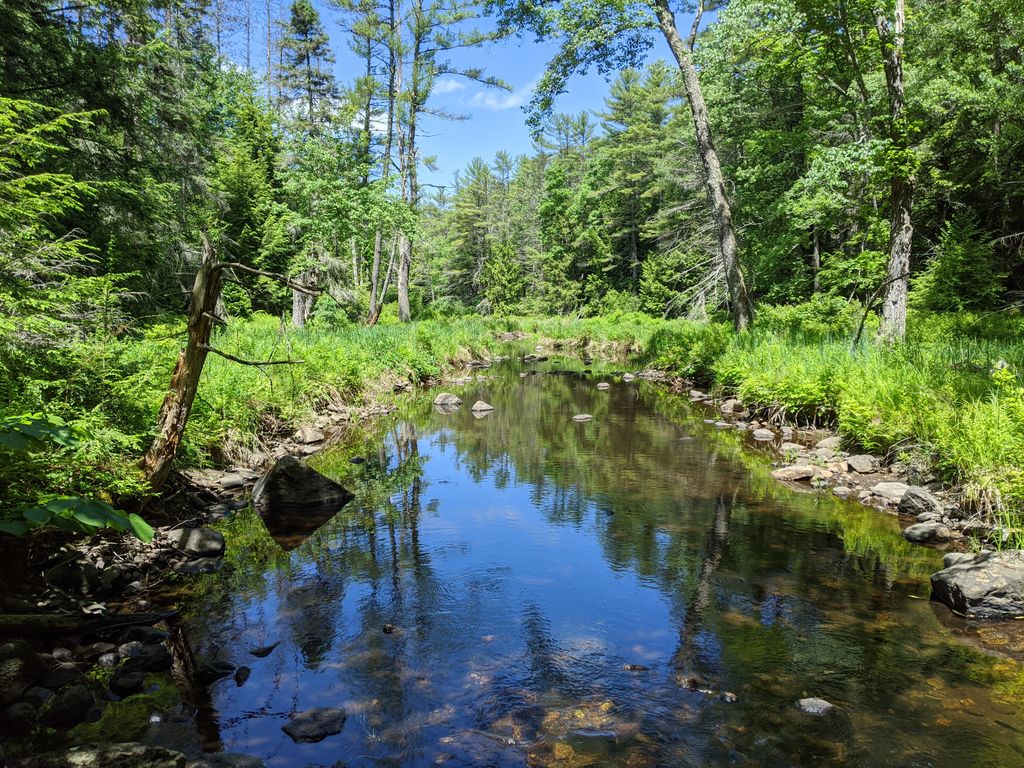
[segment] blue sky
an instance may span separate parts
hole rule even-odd
[[[487,75],[497,77],[512,86],[512,92],[486,87],[464,79],[444,77],[437,84],[429,105],[468,118],[460,121],[447,121],[427,116],[422,122],[420,148],[421,157],[436,157],[437,171],[421,169],[421,182],[430,185],[450,185],[455,173],[477,155],[489,161],[500,149],[515,155],[532,152],[532,144],[525,122],[524,106],[529,102],[533,89],[557,47],[550,43],[537,43],[531,40],[510,39],[455,53],[450,59],[459,67],[482,67]],[[349,49],[347,33],[339,26],[340,15],[324,0],[314,0],[330,37],[336,59],[335,74],[340,84],[351,83],[363,66]],[[558,99],[554,107],[558,112],[577,113],[584,110],[601,110],[609,86],[603,77],[592,73],[584,76],[577,75],[570,81],[568,92]],[[671,58],[669,49],[661,36],[655,33],[654,45],[648,59]],[[692,22],[692,15],[679,13],[676,20],[684,35]],[[281,0],[281,17],[286,11],[288,0]],[[489,22],[485,19],[480,28],[489,29]]]

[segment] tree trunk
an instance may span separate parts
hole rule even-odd
[[[892,29],[882,11],[877,14],[876,22],[883,58],[889,102],[890,136],[892,144],[891,156],[897,158],[896,167],[891,170],[891,212],[890,254],[887,267],[888,286],[882,309],[881,337],[889,341],[901,340],[905,337],[911,248],[913,235],[913,225],[911,215],[914,191],[912,172],[909,155],[909,140],[905,109],[905,99],[902,55],[904,46],[905,10],[904,0],[896,0]]]
[[[683,76],[684,85],[694,124],[697,145],[706,178],[706,185],[718,231],[720,254],[729,295],[730,312],[736,330],[746,329],[753,321],[753,306],[739,265],[738,248],[722,171],[716,149],[713,142],[709,117],[703,96],[698,74],[691,57],[691,53],[680,36],[667,0],[652,0],[659,25],[671,49]]]
[[[209,240],[204,235],[202,262],[195,278],[190,302],[186,348],[180,352],[170,383],[170,388],[160,409],[156,434],[150,447],[141,462],[141,467],[152,491],[158,490],[166,480],[192,408],[200,378],[208,352],[222,285],[222,271],[215,257]]]
[[[404,169],[406,177],[405,189],[410,210],[415,214],[418,199],[416,135],[417,117],[420,106],[421,49],[423,37],[420,23],[421,3],[417,0],[414,9],[415,24],[411,78],[408,130],[405,151]],[[397,286],[398,315],[400,322],[409,322],[411,318],[409,294],[411,265],[413,245],[407,233],[400,234]]]
[[[398,317],[401,322],[409,322],[411,318],[409,295],[409,286],[412,251],[412,243],[407,234],[403,232],[399,237],[399,252],[397,285]]]

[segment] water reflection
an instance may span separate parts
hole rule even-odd
[[[634,382],[598,392],[595,379],[577,374],[520,376],[511,367],[456,391],[467,404],[481,398],[496,407],[486,419],[475,419],[468,408],[437,414],[428,398],[355,452],[368,460],[355,466],[344,451],[317,458],[317,467],[356,492],[355,501],[289,554],[265,547],[263,530],[241,516],[230,523],[230,565],[204,582],[195,605],[216,606],[216,619],[198,615],[189,624],[191,642],[200,654],[218,652],[253,668],[243,687],[223,680],[211,690],[224,748],[263,756],[270,765],[532,766],[791,765],[1011,765],[1023,761],[1017,664],[988,657],[957,641],[921,597],[938,555],[903,542],[893,519],[826,497],[793,494],[770,481],[759,461],[737,451],[736,436],[706,432],[686,404]],[[288,714],[315,706],[345,706],[350,718],[341,734],[317,744],[295,745],[279,730]],[[794,701],[805,695],[826,697],[841,709],[837,717],[816,721],[795,710]],[[254,659],[247,649],[282,641],[266,658]],[[593,413],[592,422],[572,423],[573,414]]]

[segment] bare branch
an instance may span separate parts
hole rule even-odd
[[[305,363],[301,360],[283,360],[261,361],[252,361],[243,359],[204,344],[200,347],[206,350],[233,362],[244,365],[262,367],[260,366],[279,365],[295,365]]]

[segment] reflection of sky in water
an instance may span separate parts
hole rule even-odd
[[[422,476],[387,490],[388,503],[372,506],[373,524],[356,512],[368,492],[287,557],[286,566],[255,573],[245,589],[221,597],[225,614],[194,621],[194,643],[203,651],[253,668],[244,686],[221,680],[212,692],[223,747],[264,757],[270,766],[314,765],[698,765],[907,764],[984,765],[1021,759],[1018,712],[989,696],[992,662],[951,641],[924,603],[906,597],[920,591],[921,576],[938,556],[903,544],[893,521],[873,512],[782,491],[743,466],[723,435],[707,435],[693,422],[685,427],[697,440],[681,442],[682,428],[622,384],[598,399],[590,384],[566,377],[519,378],[514,374],[462,397],[496,404],[496,413],[478,421],[465,412],[415,415],[418,437],[407,427],[393,432],[367,463],[395,473],[414,454],[422,461]],[[290,713],[316,706],[344,706],[350,717],[341,734],[312,745],[295,745],[279,730]],[[843,723],[808,723],[791,705],[802,695],[825,696],[843,708]],[[566,425],[568,415],[584,410],[597,416],[590,425]],[[265,660],[249,656],[248,648],[283,641]],[[860,549],[846,552],[842,533]],[[995,711],[1007,725],[989,725]]]

